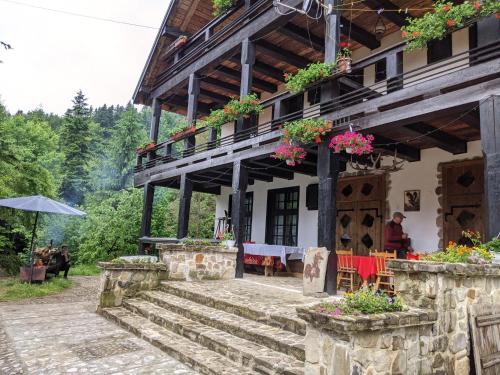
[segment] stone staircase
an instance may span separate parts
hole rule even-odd
[[[121,307],[101,309],[101,313],[135,334],[163,350],[170,355],[203,374],[279,374],[300,375],[304,374],[304,322],[296,317],[270,313],[261,306],[239,303],[190,288],[188,283],[174,283],[164,282],[158,290],[141,292],[134,298],[124,300]]]

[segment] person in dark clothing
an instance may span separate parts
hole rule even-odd
[[[384,232],[384,250],[397,251],[397,259],[406,259],[408,251],[413,251],[409,245],[409,239],[407,234],[403,232],[403,229],[401,224],[406,217],[400,212],[395,212],[391,221],[386,224]]]
[[[70,266],[70,260],[68,252],[68,246],[63,244],[61,247],[61,252],[62,260],[61,265],[59,269],[59,271],[64,271],[64,278],[67,278],[68,273]]]

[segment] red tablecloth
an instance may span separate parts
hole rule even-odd
[[[374,256],[353,256],[353,268],[355,268],[359,276],[365,281],[371,277],[375,277],[377,271],[376,266],[376,261]],[[419,255],[414,255],[407,253],[407,260],[419,260]]]

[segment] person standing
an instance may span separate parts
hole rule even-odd
[[[384,234],[384,249],[387,250],[396,251],[398,259],[406,259],[408,251],[411,251],[411,247],[409,247],[409,241],[408,234],[403,232],[402,223],[406,217],[400,212],[394,212],[392,220],[387,223],[385,227]]]
[[[66,280],[70,266],[70,258],[68,253],[68,249],[67,245],[63,244],[61,247],[61,251],[62,261],[59,271],[64,271],[64,277]]]

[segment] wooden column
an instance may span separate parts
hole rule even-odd
[[[213,149],[216,147],[217,143],[218,132],[217,129],[212,127],[208,131],[208,149]]]
[[[153,184],[149,183],[144,184],[144,198],[142,218],[140,234],[140,238],[147,237],[151,235],[151,223],[153,207],[154,193],[155,188]],[[144,254],[144,244],[140,242],[139,247],[139,254]]]
[[[195,125],[197,117],[198,103],[200,88],[200,78],[198,74],[193,73],[189,75],[188,94],[187,121],[188,125]],[[189,149],[195,146],[195,135],[186,138],[184,142],[184,146],[185,154],[191,154],[191,152],[185,152]]]
[[[192,188],[192,183],[188,178],[186,174],[182,174],[180,178],[180,191],[178,225],[177,238],[180,239],[184,238],[188,236],[189,218],[191,201],[193,186]]]
[[[317,173],[319,178],[318,193],[318,199],[321,203],[318,207],[318,247],[325,247],[331,252],[328,259],[325,286],[325,291],[330,295],[336,294],[337,260],[335,249],[336,245],[336,192],[338,176],[340,168],[340,159],[338,155],[333,153],[328,147],[328,139],[318,145]],[[326,17],[326,30],[327,36],[325,40],[325,62],[329,63],[335,61],[339,47],[340,29],[340,11],[335,11]],[[321,86],[321,101],[322,103],[328,100],[335,100],[339,95],[339,89],[338,82],[335,80]],[[339,6],[340,0],[329,0],[325,3],[335,6]]]
[[[160,123],[161,113],[161,101],[157,98],[153,98],[152,105],[152,109],[153,113],[151,121],[150,132],[150,139],[154,141],[156,143],[158,140],[158,136]]]
[[[480,120],[481,140],[485,169],[484,177],[485,189],[485,216],[486,240],[490,240],[495,237],[500,233],[500,139],[500,96],[492,96],[480,104]]]
[[[246,96],[251,93],[253,80],[253,69],[255,62],[255,46],[253,42],[252,43],[248,37],[242,41],[241,50],[241,74],[240,93],[240,97]],[[239,118],[237,121],[236,132],[240,132],[252,126],[252,118],[247,119]]]
[[[279,119],[283,116],[284,110],[282,103],[282,99],[275,102],[273,106],[272,121],[271,127],[274,131],[277,127],[282,124],[277,120]]]
[[[243,278],[244,268],[244,252],[243,245],[245,234],[245,197],[248,184],[248,171],[240,160],[233,162],[232,194],[232,205],[231,222],[235,240],[235,245],[238,249],[236,269],[236,278]]]
[[[401,51],[387,56],[386,61],[387,88],[387,93],[393,92],[402,88],[403,88],[403,80],[402,76],[400,76],[403,72],[403,52]]]

